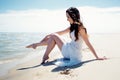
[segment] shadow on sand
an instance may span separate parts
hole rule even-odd
[[[69,70],[72,69],[80,67],[84,64],[94,61],[96,61],[96,59],[90,59],[92,60],[87,60],[75,65],[71,66],[59,67],[54,68],[52,71],[53,72],[63,71],[69,69]]]
[[[96,59],[90,59],[92,60],[87,60],[82,62],[78,64],[73,66],[60,67],[56,67],[50,71],[54,72],[63,71],[64,70],[71,69],[75,68],[80,67],[84,64],[91,62],[96,61]],[[54,62],[57,60],[52,60],[54,61],[47,62],[44,64],[39,64],[34,66],[22,68],[16,69],[19,70],[23,70],[35,68],[40,67],[42,65],[43,66],[47,66],[54,65]]]
[[[20,68],[16,70],[24,70],[34,68],[39,67],[43,64],[38,64],[40,65],[36,65],[31,67]]]
[[[34,66],[22,68],[16,69],[19,70],[23,70],[35,68],[42,66],[44,66],[55,65],[53,64],[56,60],[48,62],[47,62],[43,64],[39,64]]]

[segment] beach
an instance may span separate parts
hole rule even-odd
[[[53,62],[57,59],[61,57],[61,54],[57,47],[51,52],[49,61],[46,63],[42,65],[40,64],[42,60],[43,53],[41,52],[37,52],[39,53],[35,56],[27,60],[24,58],[23,58],[24,60],[18,64],[15,62],[11,63],[16,65],[14,66],[12,66],[8,71],[8,72],[1,76],[0,75],[0,80],[50,80],[48,79],[55,80],[120,80],[120,75],[119,77],[120,71],[120,48],[119,50],[120,42],[120,34],[116,33],[114,34],[93,34],[89,35],[89,38],[91,43],[95,49],[98,55],[98,56],[102,57],[105,56],[109,59],[105,60],[96,60],[94,56],[89,49],[85,45],[84,47],[82,55],[83,55],[81,63],[73,66],[67,67],[59,67],[53,64]],[[44,50],[43,51],[44,53]],[[39,55],[40,54],[42,55]],[[9,68],[9,65],[8,66]]]

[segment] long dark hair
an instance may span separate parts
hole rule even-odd
[[[83,24],[80,20],[80,14],[78,9],[74,7],[70,7],[70,8],[66,10],[66,14],[67,12],[72,19],[73,20],[73,24],[70,24],[70,34],[74,29],[75,31],[75,37],[76,37],[75,41],[76,41],[80,38],[78,36],[79,28],[79,27],[83,27]],[[87,30],[85,29],[84,27],[85,31]],[[86,33],[87,33],[87,32],[86,31]]]

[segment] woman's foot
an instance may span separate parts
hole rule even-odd
[[[44,57],[42,63],[41,64],[47,63],[45,62],[48,61],[49,57],[47,56],[48,57]]]
[[[36,49],[37,45],[36,44],[32,44],[25,47],[27,48],[31,48]]]

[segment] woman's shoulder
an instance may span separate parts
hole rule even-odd
[[[86,36],[87,32],[87,31],[85,27],[84,26],[80,26],[79,29],[80,36],[81,35],[85,34]]]
[[[84,30],[86,31],[86,28],[83,26],[79,26],[79,31]]]

